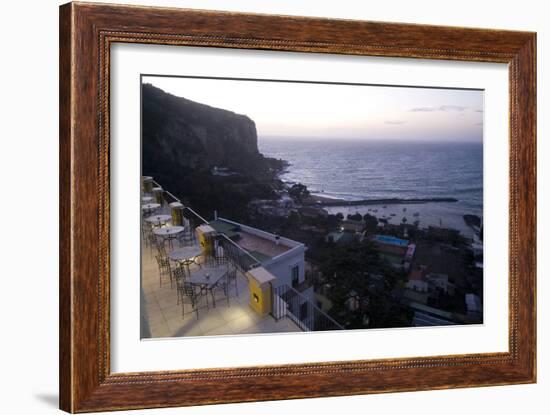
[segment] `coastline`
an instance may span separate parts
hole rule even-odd
[[[431,226],[455,229],[468,238],[473,238],[479,232],[468,224],[464,218],[464,214],[472,214],[482,219],[482,212],[469,211],[463,212],[458,199],[450,197],[418,198],[391,198],[351,200],[310,193],[308,197],[303,199],[299,204],[301,207],[316,208],[333,215],[340,213],[346,217],[350,214],[369,214],[381,221],[395,225],[402,223],[404,217],[407,224],[413,224],[425,230]],[[286,190],[295,183],[284,182]]]
[[[302,204],[311,206],[313,205],[321,207],[353,206],[376,205],[382,204],[391,205],[435,203],[444,203],[442,202],[451,203],[458,202],[458,199],[449,197],[419,198],[392,198],[374,199],[352,200],[347,200],[311,194]]]
[[[404,223],[416,226],[422,229],[426,229],[431,226],[454,229],[458,231],[467,238],[473,238],[480,231],[469,225],[465,219],[464,215],[473,215],[483,220],[483,210],[464,208],[461,200],[454,197],[422,197],[418,198],[404,197],[393,197],[370,199],[346,199],[333,195],[325,195],[315,190],[311,190],[299,180],[289,180],[284,178],[293,164],[280,158],[283,166],[274,176],[283,183],[283,193],[279,193],[279,201],[284,195],[289,196],[289,189],[295,185],[303,185],[309,194],[298,201],[295,199],[296,207],[315,209],[326,212],[331,215],[341,214],[345,217],[358,213],[362,215],[369,214],[381,222],[396,225]]]

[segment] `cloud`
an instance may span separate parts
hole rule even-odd
[[[456,112],[460,112],[465,111],[468,107],[464,106],[452,105],[442,105],[438,107],[415,107],[411,109],[410,108],[410,112],[452,112],[452,111]]]
[[[448,105],[444,105],[439,107],[439,111],[443,111],[445,112],[452,111],[456,111],[461,112],[467,109],[467,107],[466,106]]]
[[[410,110],[410,112],[432,112],[438,110],[434,107],[415,107]]]
[[[401,125],[406,123],[406,121],[398,120],[389,120],[385,121],[385,124],[394,125]]]

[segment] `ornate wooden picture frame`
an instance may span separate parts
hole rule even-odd
[[[177,9],[70,3],[60,7],[60,408],[69,412],[83,412],[328,396],[527,383],[536,382],[536,366],[536,37],[534,33],[403,24],[215,12]],[[116,43],[130,43],[286,51],[503,63],[509,64],[510,187],[509,192],[509,352],[413,358],[292,364],[273,366],[135,373],[110,373],[110,166],[109,161],[110,139],[110,47]]]

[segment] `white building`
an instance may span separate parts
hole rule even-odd
[[[270,282],[273,292],[273,313],[275,318],[285,315],[291,318],[305,330],[313,330],[315,322],[315,315],[318,314],[315,304],[315,297],[313,287],[305,279],[305,244],[286,238],[246,225],[223,218],[219,218],[208,224],[218,232],[226,235],[237,245],[252,256],[258,262],[253,266],[260,266],[264,268],[276,277]]]

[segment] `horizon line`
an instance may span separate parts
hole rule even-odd
[[[357,137],[325,136],[313,136],[291,135],[281,135],[257,134],[258,141],[260,138],[271,139],[283,139],[294,140],[298,139],[311,140],[325,140],[358,141],[392,141],[412,142],[447,143],[451,142],[464,143],[483,143],[483,137],[479,138],[459,140],[453,139],[438,139],[416,138],[377,138]]]

